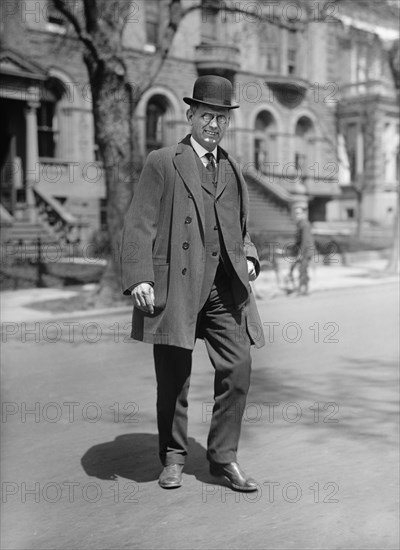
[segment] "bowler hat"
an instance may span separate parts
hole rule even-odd
[[[204,104],[217,107],[223,107],[231,109],[238,108],[240,105],[232,105],[231,100],[233,91],[233,87],[231,83],[228,79],[215,75],[205,75],[200,77],[195,81],[193,91],[193,98],[185,97],[183,99],[187,104],[198,103]]]

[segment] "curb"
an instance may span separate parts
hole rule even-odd
[[[131,314],[133,306],[120,306],[122,307],[85,310],[78,310],[60,314],[54,313],[52,314],[48,312],[37,310],[38,314],[38,319],[2,320],[1,325],[8,323],[19,323],[24,322],[28,323],[56,321],[60,320],[75,319],[91,317],[97,317],[127,313]],[[34,308],[24,308],[30,311]]]
[[[310,289],[309,294],[304,297],[309,297],[315,294],[318,294],[322,292],[330,292],[334,291],[355,289],[358,290],[364,289],[371,286],[385,285],[390,284],[399,283],[399,276],[394,276],[390,278],[385,277],[381,279],[378,278],[373,280],[369,279],[368,282],[358,281],[357,284],[352,283],[335,286],[319,287]],[[260,289],[255,289],[255,296],[257,300],[263,301],[266,299],[273,299],[283,297],[298,297],[294,291],[291,295],[280,288],[274,291]]]

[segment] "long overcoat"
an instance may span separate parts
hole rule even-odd
[[[201,181],[193,149],[190,144],[189,135],[177,145],[160,149],[150,153],[145,164],[125,220],[121,246],[122,285],[124,294],[130,294],[131,287],[141,282],[152,282],[154,287],[155,303],[154,314],[148,314],[134,307],[132,323],[132,338],[149,343],[173,345],[188,349],[194,349],[197,317],[198,316],[205,263],[205,247],[204,208]],[[246,257],[255,260],[257,275],[260,268],[255,247],[251,242],[246,230],[246,222],[248,211],[248,197],[247,188],[238,164],[222,149],[225,160],[219,162],[220,167],[216,201],[223,200],[223,193],[227,185],[239,185],[241,197],[241,211],[224,207],[225,218],[219,220],[228,254],[237,276],[232,283],[232,290],[237,311],[246,316],[248,330],[253,344],[258,348],[264,345],[263,330],[249,282]],[[241,233],[234,243],[231,239],[232,218],[236,215],[240,217],[240,227]]]

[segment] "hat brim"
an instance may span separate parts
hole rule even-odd
[[[202,104],[217,107],[229,109],[235,109],[240,107],[240,105],[222,105],[219,103],[214,103],[195,99],[187,97],[183,97],[183,101],[189,105],[196,104]]]

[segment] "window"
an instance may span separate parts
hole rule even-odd
[[[382,52],[375,45],[375,48],[371,48],[371,57],[369,65],[370,65],[369,76],[369,80],[378,80],[382,77],[383,73],[383,69],[384,63],[382,59]]]
[[[202,42],[216,42],[218,35],[217,29],[218,17],[219,12],[218,7],[219,2],[215,0],[202,0],[202,29],[201,34]]]
[[[96,162],[101,162],[102,160],[102,159],[99,148],[98,144],[95,143],[93,148],[94,154],[94,158]]]
[[[398,166],[399,144],[399,127],[391,120],[390,122],[386,122],[382,134],[382,144],[384,168],[383,173],[383,178],[386,183],[393,184],[398,178]]]
[[[295,133],[295,154],[294,161],[298,175],[301,177],[305,177],[308,175],[309,167],[311,167],[313,163],[312,154],[313,148],[314,127],[312,121],[306,116],[301,116],[297,123]]]
[[[354,208],[346,208],[347,219],[354,219],[355,215],[355,212]]]
[[[55,103],[47,101],[43,101],[37,111],[38,141],[39,157],[47,157],[54,158],[55,154],[55,147],[58,134],[57,130],[54,127]]]
[[[103,232],[107,230],[107,199],[101,198],[99,202],[100,202],[100,228]]]
[[[50,5],[49,4],[47,14],[47,18],[48,22],[54,25],[63,26],[65,26],[65,20],[62,14],[54,7]]]
[[[288,74],[294,74],[296,69],[296,51],[294,50],[289,49],[288,52]]]
[[[296,31],[290,30],[288,36],[287,64],[288,74],[295,74],[296,72],[297,48],[298,48]]]
[[[257,169],[264,173],[269,173],[269,161],[275,159],[275,137],[276,125],[275,120],[271,113],[267,111],[263,111],[258,114],[255,123],[254,154],[254,162]]]
[[[304,169],[305,171],[306,163],[306,156],[305,154],[297,153],[295,155],[295,165],[297,170],[303,172]]]
[[[158,23],[155,21],[147,21],[146,24],[146,43],[152,45],[157,46],[158,42]]]
[[[363,82],[367,81],[368,77],[368,47],[366,44],[358,43],[357,50],[357,82]]]
[[[153,47],[154,52],[159,44],[160,12],[160,2],[157,0],[147,0],[145,4],[146,31],[146,44]]]
[[[265,145],[264,140],[256,138],[254,142],[254,161],[256,169],[260,169],[263,173],[267,170],[268,154],[266,150],[264,149]]]
[[[347,125],[345,133],[345,137],[346,151],[348,156],[350,168],[350,173],[351,181],[355,181],[356,177],[357,159],[357,138],[358,128],[356,123],[351,123]]]
[[[47,19],[46,28],[47,30],[55,33],[64,34],[66,31],[66,21],[63,15],[53,6],[50,1],[47,5],[47,9],[46,13]]]
[[[259,37],[260,50],[260,54],[264,57],[265,61],[265,67],[266,71],[273,73],[277,72],[279,64],[279,30],[274,26],[270,25],[266,25]]]
[[[160,96],[154,96],[148,103],[146,111],[146,141],[147,155],[153,150],[161,148],[164,144],[165,138],[165,116],[167,109],[165,99]]]
[[[278,71],[278,55],[279,51],[277,47],[275,46],[270,46],[268,49],[267,53],[266,51],[266,71],[274,73]]]

